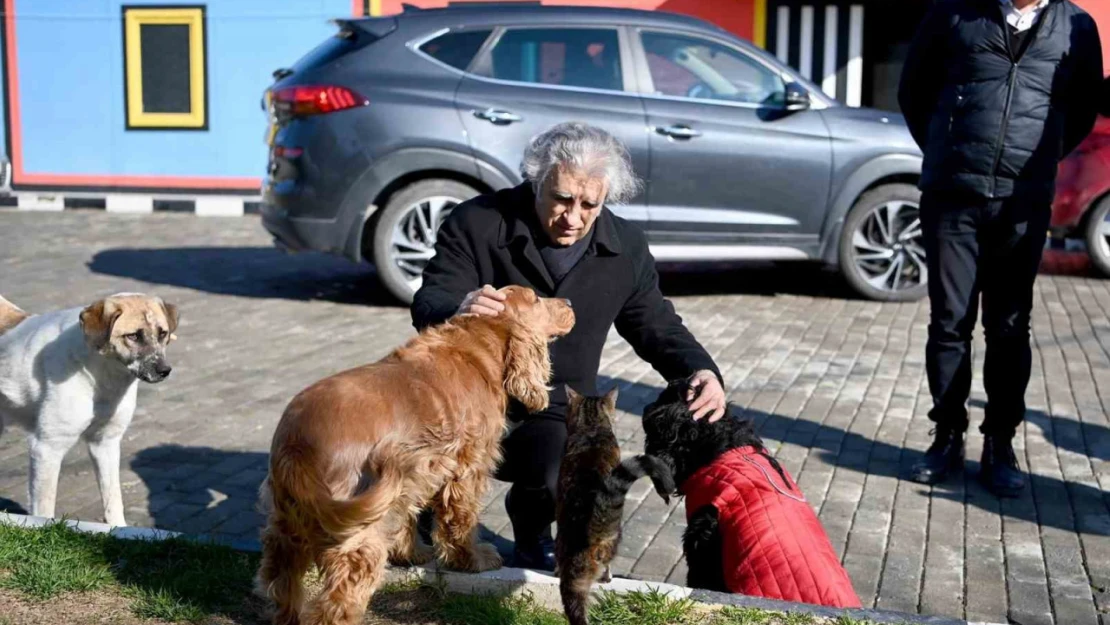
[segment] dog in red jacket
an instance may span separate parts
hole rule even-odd
[[[842,608],[861,607],[860,601],[821,524],[792,478],[766,451],[750,420],[738,419],[730,414],[716,423],[694,421],[687,407],[688,380],[671,382],[656,401],[645,409],[643,424],[646,435],[646,453],[672,463],[680,494],[685,497],[688,525],[683,541],[689,570],[687,583],[690,587]]]

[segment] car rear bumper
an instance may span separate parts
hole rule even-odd
[[[292,252],[309,251],[319,251],[343,256],[355,262],[362,262],[362,230],[366,218],[373,210],[373,205],[365,211],[341,212],[336,219],[303,218],[291,216],[287,210],[271,202],[263,201],[260,208],[261,224],[274,238],[275,245],[283,250]]]
[[[303,241],[298,234],[294,223],[283,210],[268,204],[262,204],[260,208],[261,221],[263,226],[274,238],[275,245],[287,251],[302,251],[310,249]]]

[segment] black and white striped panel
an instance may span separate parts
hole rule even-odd
[[[794,0],[769,0],[767,11],[767,49],[821,87],[824,92],[851,106],[861,106],[863,93],[864,51],[864,5],[851,3],[819,3]]]
[[[0,196],[0,208],[10,208],[29,211],[59,211],[71,209],[97,209],[115,213],[135,213],[176,212],[193,213],[199,216],[240,216],[246,214],[257,214],[259,210],[258,196],[226,196],[208,195],[186,196],[157,196],[138,194],[68,194],[64,192],[36,191],[18,191],[8,195]]]

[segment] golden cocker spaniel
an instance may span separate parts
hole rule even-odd
[[[315,563],[324,577],[324,588],[303,613],[305,623],[347,625],[360,622],[386,562],[420,564],[437,555],[445,566],[470,572],[498,568],[502,561],[493,546],[475,541],[481,500],[488,478],[500,460],[506,408],[511,396],[534,412],[547,408],[550,373],[548,342],[571,331],[575,318],[566,300],[539,298],[530,288],[506,286],[506,310],[495,317],[465,315],[428,329],[378,362],[324,378],[298,394],[286,408],[273,437],[268,478],[262,486],[261,498],[270,516],[262,537],[263,557],[258,576],[259,590],[276,602],[275,625],[300,624],[304,596],[302,579],[310,563]],[[430,504],[438,521],[433,534],[435,552],[417,536],[416,515]]]

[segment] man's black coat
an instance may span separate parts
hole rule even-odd
[[[1031,40],[1020,58],[1011,43],[1000,0],[937,0],[913,41],[902,75],[898,99],[913,137],[925,154],[921,184],[922,190],[961,191],[992,199],[1021,195],[1045,205],[1052,200],[1058,162],[1078,145],[1091,130],[1101,103],[1102,51],[1095,21],[1069,0],[1051,0],[1030,35]]]
[[[455,208],[438,233],[434,257],[423,274],[423,284],[415,296],[411,311],[414,326],[418,329],[444,321],[456,313],[466,294],[488,284],[498,288],[514,284],[532,287],[542,296],[570,299],[577,319],[573,331],[550,346],[553,369],[551,407],[545,415],[560,418],[565,415],[564,383],[581,393],[597,395],[596,380],[606,336],[613,324],[639,355],[668,380],[689,375],[698,370],[719,371],[709,355],[690,333],[658,288],[658,275],[644,235],[635,225],[612,214],[605,206],[595,221],[591,242],[583,258],[557,286],[548,275],[534,238],[543,234],[538,228],[531,185],[527,184],[478,197]]]

